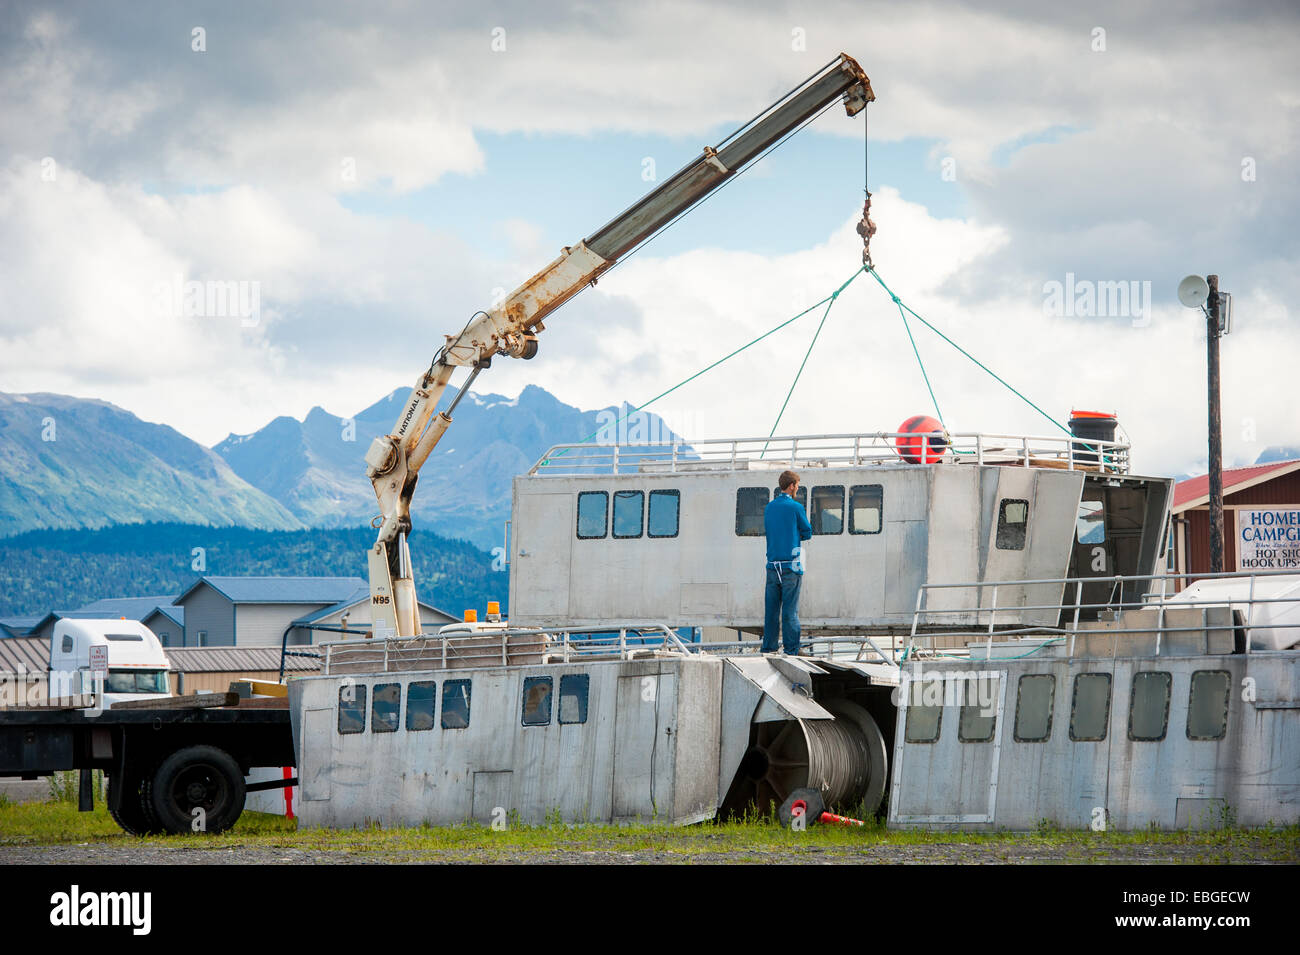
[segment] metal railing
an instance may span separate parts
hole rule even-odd
[[[604,631],[522,628],[375,639],[320,644],[323,676],[568,663],[684,655],[737,656],[761,654],[761,639],[726,642],[684,642],[672,628],[667,625],[625,627]],[[889,637],[889,650],[881,649],[882,636],[840,635],[805,639],[800,646],[812,658],[849,660],[868,663],[897,663],[906,636]]]
[[[1129,444],[1065,436],[1036,436],[971,433],[950,433],[942,447],[923,443],[931,436],[890,432],[716,439],[666,444],[569,444],[552,446],[530,469],[528,475],[626,474],[715,470],[776,469],[791,467],[850,467],[907,463],[965,463],[1046,467],[1125,474],[1129,472]]]
[[[1260,579],[1298,577],[1294,571],[1135,575],[1104,577],[1072,577],[934,584],[923,584],[918,590],[906,657],[937,652],[936,641],[984,643],[986,655],[991,654],[993,642],[1010,640],[1068,642],[1068,655],[1074,657],[1078,636],[1154,636],[1156,656],[1169,635],[1187,633],[1242,632],[1245,653],[1251,653],[1253,630],[1295,630],[1300,638],[1300,596],[1256,597]],[[1206,580],[1237,581],[1248,585],[1246,595],[1203,595],[1193,599],[1180,598],[1179,581],[1189,584]],[[1014,589],[1022,597],[1025,587],[1059,588],[1063,599],[1047,604],[1017,603],[998,605],[998,593]],[[976,598],[973,607],[931,607],[932,592],[974,589]],[[1256,626],[1257,611],[1270,605],[1283,605],[1298,612],[1295,623],[1272,620]],[[1018,625],[1011,621],[1033,612],[1052,612],[1060,622],[1057,626]],[[1101,603],[1083,600],[1084,587],[1107,586],[1110,597]],[[1132,626],[1122,626],[1128,613],[1141,611],[1155,612],[1154,625],[1143,617],[1131,617]],[[1200,611],[1201,622],[1189,624],[1183,611]],[[978,629],[963,629],[956,618],[973,618]],[[1133,599],[1114,598],[1127,590],[1137,594]],[[1169,613],[1176,613],[1177,626],[1168,624]],[[1096,611],[1097,620],[1081,618]]]
[[[627,627],[606,631],[511,628],[339,642],[319,644],[323,657],[322,674],[395,672],[559,663],[598,659],[630,659],[663,652],[684,653],[688,649],[674,630],[665,625],[650,627]]]

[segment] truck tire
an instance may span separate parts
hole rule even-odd
[[[109,776],[107,802],[112,819],[128,834],[139,836],[159,834],[163,831],[153,811],[151,800],[151,785],[149,780],[143,780],[134,774],[123,777]],[[120,802],[117,809],[113,809],[116,790],[121,787]]]
[[[208,745],[196,745],[179,750],[164,759],[153,776],[151,787],[151,805],[158,822],[166,832],[177,834],[196,832],[218,833],[229,829],[242,813],[246,795],[244,776],[235,760],[224,750]],[[195,809],[202,809],[202,815],[196,815]]]

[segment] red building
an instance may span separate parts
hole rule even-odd
[[[1290,460],[1224,470],[1224,571],[1253,570],[1300,570],[1300,460]],[[1196,573],[1210,572],[1209,523],[1209,484],[1207,474],[1176,483],[1172,511],[1174,573]]]

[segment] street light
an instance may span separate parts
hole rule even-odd
[[[1231,295],[1218,291],[1218,276],[1212,274],[1203,279],[1196,275],[1188,275],[1178,285],[1178,298],[1185,307],[1201,307],[1207,318],[1207,372],[1208,410],[1210,551],[1211,573],[1222,573],[1224,569],[1224,536],[1220,394],[1219,338],[1231,330]]]

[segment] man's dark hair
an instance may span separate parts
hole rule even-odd
[[[799,481],[799,475],[791,470],[786,470],[779,476],[778,485],[781,491],[785,491],[791,486]]]

